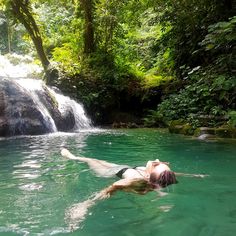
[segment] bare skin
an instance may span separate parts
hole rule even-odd
[[[165,162],[162,162],[157,159],[153,161],[148,161],[145,167],[138,167],[134,169],[126,165],[120,165],[101,160],[79,156],[75,156],[66,149],[62,149],[61,154],[62,156],[72,160],[77,160],[88,164],[88,165],[98,176],[105,177],[114,177],[118,171],[124,168],[128,168],[121,177],[123,178],[113,183],[113,184],[100,192],[106,195],[109,195],[113,193],[118,190],[130,191],[143,194],[149,191],[153,190],[153,188],[159,188],[152,186],[149,182],[149,178],[152,173],[155,173],[156,176],[159,177],[163,171],[170,171],[169,163]],[[175,172],[175,175],[179,176],[194,177],[205,177],[206,175],[178,173]]]
[[[122,175],[122,179],[121,179],[113,183],[109,186],[102,190],[93,194],[86,200],[82,202],[73,205],[67,209],[65,218],[69,225],[70,230],[72,231],[78,228],[80,223],[84,220],[89,208],[91,208],[97,201],[102,200],[108,198],[117,191],[122,190],[122,191],[138,193],[139,194],[144,194],[150,191],[156,190],[160,197],[166,194],[158,190],[162,189],[158,186],[154,186],[150,183],[149,179],[151,174],[154,173],[157,177],[160,176],[163,171],[170,171],[169,163],[159,161],[158,159],[153,161],[148,161],[145,167],[137,167],[134,169],[126,165],[120,165],[101,160],[79,156],[75,156],[66,149],[62,149],[60,154],[68,159],[80,161],[85,163],[94,171],[96,175],[103,177],[114,177],[118,172],[124,168],[128,168]],[[200,175],[180,173],[174,173],[178,176],[197,177],[204,177],[207,175]]]

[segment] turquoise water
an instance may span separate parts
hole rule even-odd
[[[122,130],[120,131],[102,131],[72,134],[59,133],[50,135],[4,139],[0,139],[0,235],[69,235],[88,236],[92,235],[105,236],[147,236],[152,235],[197,236],[235,236],[236,228],[236,143],[232,141],[207,142],[192,139],[192,138],[169,134],[164,131],[154,130]],[[142,165],[148,160],[157,158],[170,162],[173,170],[177,172],[209,174],[209,177],[203,178],[178,177],[179,183],[166,189],[161,196],[156,192],[151,192],[145,195],[123,192],[118,192],[109,199],[101,200],[90,206],[84,214],[81,213],[85,208],[88,198],[118,179],[101,178],[94,175],[85,164],[63,159],[60,155],[60,147],[67,147],[72,153],[105,160],[121,164],[128,164],[133,166]],[[73,206],[79,206],[78,210],[83,216],[78,219],[72,219],[68,215]]]

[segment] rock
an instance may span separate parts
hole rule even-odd
[[[215,135],[215,128],[205,127],[199,127],[201,128],[197,128],[194,132],[195,137],[196,136],[200,136],[206,134]]]
[[[0,117],[1,121],[0,126],[0,136],[6,136],[25,134],[42,134],[50,131],[45,122],[43,116],[38,109],[37,109],[33,100],[29,95],[27,91],[26,91],[11,79],[1,79],[0,83],[1,99],[0,105],[2,109],[0,111]]]
[[[202,140],[207,140],[214,139],[217,137],[215,135],[207,134],[201,134],[201,135],[197,137],[197,139]]]
[[[169,132],[171,133],[175,133],[180,134],[183,128],[183,125],[173,125],[169,126]]]
[[[17,83],[14,79],[6,78],[0,78],[0,136],[27,135],[34,135],[43,134],[56,131],[69,131],[74,127],[75,123],[75,118],[71,107],[66,108],[63,114],[59,111],[57,101],[46,87],[41,90],[37,90],[36,98],[28,91]],[[48,113],[42,113],[44,109]],[[38,105],[37,97],[40,102]]]
[[[187,123],[183,125],[181,132],[181,134],[188,135],[193,135],[194,134],[194,130],[192,126],[188,123]]]
[[[194,136],[201,140],[206,140],[220,138],[236,138],[236,128],[228,124],[222,125],[223,126],[217,128],[207,127],[201,127],[194,129],[190,124],[185,122],[185,121],[181,119],[179,120],[175,120],[171,121],[168,128],[169,128],[169,132],[172,133],[187,135],[193,135],[194,133]]]
[[[169,131],[170,133],[174,133],[188,135],[193,135],[194,131],[193,127],[188,123],[184,123],[184,121],[182,120],[174,120],[170,122],[169,127]]]
[[[39,90],[37,91],[38,95],[41,99],[40,99],[44,106],[46,107],[55,123],[56,127],[57,127],[58,131],[67,131],[72,130],[75,125],[75,118],[73,112],[73,111],[70,106],[66,107],[65,111],[62,113],[59,111],[58,106],[59,106],[57,101],[55,97],[53,95],[47,88],[45,85],[44,90]]]
[[[194,135],[197,136],[198,139],[204,139],[221,138],[236,138],[236,128],[230,127],[232,126],[222,126],[217,128],[201,127],[195,130]]]
[[[236,138],[236,128],[235,128],[228,126],[221,126],[223,127],[216,128],[215,131],[216,135],[221,138]]]

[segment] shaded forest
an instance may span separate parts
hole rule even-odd
[[[131,0],[127,1],[121,0],[62,0],[58,1],[50,0],[0,0],[0,54],[16,53],[25,55],[30,54],[34,56],[36,63],[41,63],[45,73],[44,78],[49,85],[57,86],[65,93],[81,101],[96,125],[112,125],[116,127],[136,127],[140,126],[153,127],[167,127],[171,124],[186,124],[190,134],[197,128],[202,126],[215,127],[225,126],[236,127],[236,0],[230,0]]]

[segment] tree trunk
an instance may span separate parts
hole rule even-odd
[[[8,49],[8,53],[11,53],[11,30],[8,16],[7,18],[7,22],[6,20],[7,24],[6,22],[7,26],[7,39],[8,43],[7,41]]]
[[[233,14],[231,15],[235,15],[236,13],[236,0],[231,0],[232,12]]]
[[[93,16],[93,1],[91,0],[80,0],[82,10],[84,11],[85,24],[84,31],[84,52],[85,54],[89,54],[95,51],[94,39],[94,35]]]
[[[30,7],[29,2],[28,0],[11,0],[10,2],[14,16],[23,24],[30,36],[35,46],[38,55],[43,67],[46,74],[48,74],[48,70],[50,63],[44,51],[42,40],[38,27],[30,11]]]

